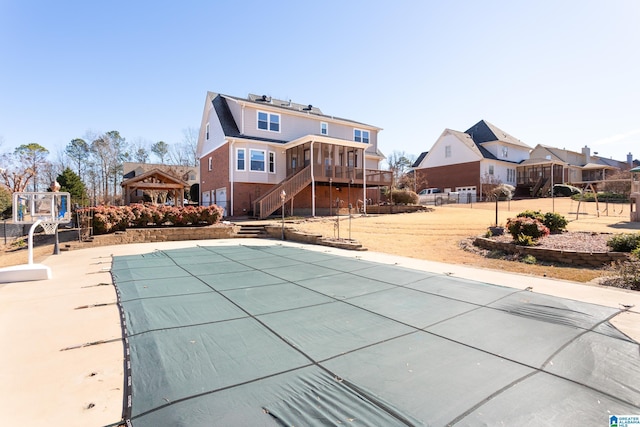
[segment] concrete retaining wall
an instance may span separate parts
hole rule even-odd
[[[557,250],[525,246],[519,246],[512,243],[499,242],[489,239],[481,237],[477,237],[474,242],[475,245],[489,250],[497,250],[513,254],[530,255],[541,261],[553,262],[583,267],[601,267],[615,261],[628,259],[628,254],[620,252],[584,252],[561,250]]]

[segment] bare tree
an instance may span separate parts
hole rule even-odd
[[[142,138],[137,138],[131,146],[132,157],[136,162],[141,163],[147,163],[149,159],[150,155],[149,151],[150,143]]]
[[[66,146],[65,151],[66,155],[73,161],[76,168],[77,174],[82,180],[83,174],[87,167],[87,161],[91,154],[91,148],[89,144],[83,139],[79,138],[75,138]]]
[[[388,155],[387,160],[389,167],[393,174],[394,187],[399,188],[403,188],[408,186],[412,190],[415,188],[411,184],[411,180],[407,177],[407,173],[409,172],[412,165],[415,160],[415,156],[409,155],[403,151],[393,151]]]
[[[32,143],[19,146],[11,154],[7,153],[2,156],[2,164],[7,166],[0,168],[0,175],[5,185],[13,191],[25,191],[29,183],[32,183],[32,191],[38,191],[38,182],[39,174],[47,161],[46,159],[49,152],[47,149],[36,143]]]

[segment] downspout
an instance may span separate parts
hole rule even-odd
[[[230,152],[229,157],[230,162],[229,166],[230,168],[229,172],[230,188],[230,192],[229,199],[230,203],[229,210],[230,215],[228,216],[233,216],[234,190],[234,154],[233,147],[234,141],[230,139],[229,144],[229,148]]]
[[[310,144],[310,151],[311,149],[310,155],[311,165],[312,195],[312,217],[316,217],[315,210],[315,187],[314,166],[313,168],[314,162],[313,147],[314,141],[312,140]]]
[[[362,154],[363,164],[363,211],[364,215],[366,215],[367,203],[367,199],[366,178],[366,150],[363,150],[363,156]]]

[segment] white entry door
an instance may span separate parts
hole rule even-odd
[[[211,205],[211,192],[209,191],[207,191],[202,193],[201,205],[206,207]]]
[[[223,209],[223,217],[227,217],[227,204],[226,187],[221,187],[223,188],[216,189],[215,192],[215,204]]]

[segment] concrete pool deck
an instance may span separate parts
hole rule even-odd
[[[130,255],[197,246],[247,246],[284,245],[441,274],[521,289],[531,288],[532,292],[612,307],[633,306],[630,310],[616,317],[612,323],[636,341],[640,341],[640,293],[469,267],[413,259],[372,252],[354,252],[324,247],[261,239],[228,239],[122,245],[90,248],[50,256],[41,263],[52,268],[53,278],[47,281],[12,283],[0,285],[0,338],[5,345],[0,357],[0,425],[48,426],[52,425],[105,426],[121,421],[124,383],[122,332],[115,291],[112,285],[110,272],[112,256]]]

